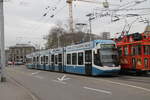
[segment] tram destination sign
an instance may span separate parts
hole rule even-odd
[[[88,42],[84,43],[75,45],[69,46],[66,47],[66,51],[68,51],[69,53],[69,51],[82,50],[89,49],[93,47],[93,42]]]

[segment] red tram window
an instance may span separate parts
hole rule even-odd
[[[146,57],[144,60],[144,64],[145,68],[148,68],[148,59]]]
[[[136,59],[134,58],[132,58],[132,64],[134,70],[136,67]]]
[[[128,47],[126,45],[124,48],[124,55],[127,56],[128,54]]]

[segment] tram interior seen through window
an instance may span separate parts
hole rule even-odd
[[[150,55],[150,45],[144,45],[144,54],[146,55]]]
[[[76,65],[77,63],[77,53],[72,53],[72,65]]]
[[[67,64],[71,64],[71,54],[67,54]]]
[[[133,46],[131,47],[132,53],[132,55],[141,55],[141,46],[139,45],[137,46]]]
[[[83,65],[83,52],[79,52],[81,53],[78,53],[78,65]]]
[[[93,51],[94,57],[94,64],[98,66],[99,66],[103,65],[101,64],[100,55],[100,51],[99,53],[100,49],[96,50],[98,51]]]

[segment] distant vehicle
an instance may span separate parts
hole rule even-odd
[[[20,62],[15,62],[15,65],[23,65],[25,63],[18,61]]]
[[[87,75],[93,76],[104,75],[111,75],[118,74],[120,70],[120,66],[119,64],[117,48],[115,42],[111,40],[94,40],[92,41],[83,43],[72,45],[66,47],[53,49],[36,52],[26,56],[27,58],[27,64],[26,64],[28,68],[31,68],[44,70],[55,71],[71,73]]]
[[[7,64],[10,65],[12,65],[14,63],[10,61],[9,60]]]

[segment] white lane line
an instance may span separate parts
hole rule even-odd
[[[41,72],[42,71],[38,71],[33,73],[30,75],[35,75]]]
[[[51,81],[59,83],[64,84],[68,84],[66,82],[55,80],[53,80]]]
[[[85,89],[94,91],[99,92],[105,93],[106,94],[110,94],[111,96],[112,92],[104,90],[98,89],[87,87],[82,87]]]
[[[41,79],[45,78],[41,76],[36,76],[38,75],[34,76],[32,76],[40,79]]]
[[[126,86],[134,88],[139,89],[150,92],[150,89],[145,88],[138,86],[127,84],[125,83],[115,82],[108,80],[100,79],[106,81],[107,81],[107,82],[119,85]]]

